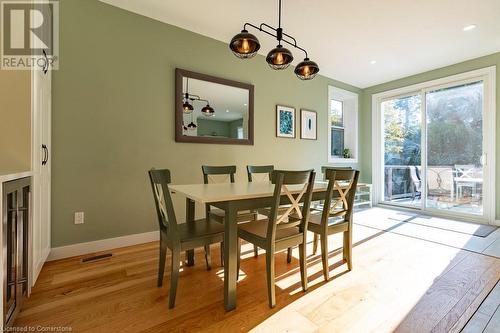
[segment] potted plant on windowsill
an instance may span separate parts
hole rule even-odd
[[[352,154],[350,150],[350,149],[347,148],[343,150],[343,157],[347,159],[348,158],[352,158]]]

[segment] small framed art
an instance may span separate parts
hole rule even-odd
[[[286,138],[295,138],[295,108],[280,105],[276,105],[276,136]]]
[[[308,110],[301,109],[300,114],[300,138],[302,139],[317,140],[317,112]]]

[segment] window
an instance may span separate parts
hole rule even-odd
[[[239,126],[237,129],[237,137],[238,139],[242,139],[244,138],[243,127]]]
[[[338,158],[344,158],[344,135],[343,112],[343,102],[332,99],[330,105],[331,103],[330,116],[330,124],[331,128],[330,135],[331,145],[330,152],[330,156],[334,156]]]
[[[352,92],[329,86],[329,93],[328,132],[328,161],[331,163],[357,163],[357,123],[358,101],[358,95]]]
[[[343,129],[343,103],[344,102],[333,99],[331,101],[331,125],[333,126],[342,127]]]

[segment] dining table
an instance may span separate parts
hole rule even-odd
[[[237,246],[238,242],[237,213],[240,211],[255,210],[270,207],[273,201],[274,185],[268,181],[262,182],[245,182],[225,183],[203,184],[169,185],[170,192],[186,197],[186,224],[195,221],[195,203],[208,204],[224,211],[225,215],[224,224],[224,306],[227,312],[236,308],[237,270]],[[312,201],[323,200],[329,182],[321,181],[316,181],[313,186]],[[194,250],[186,251],[188,266],[194,265]],[[292,195],[299,193],[303,186],[288,185],[288,189]],[[281,205],[289,204],[290,200],[283,191],[280,202]]]

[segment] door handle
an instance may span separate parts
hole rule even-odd
[[[48,162],[49,158],[49,150],[47,146],[45,146],[46,155],[45,164],[45,166]]]
[[[43,155],[41,164],[44,165],[45,165],[46,150],[44,149],[46,149],[46,145],[44,144],[43,143],[41,147],[43,151]]]
[[[43,153],[42,164],[42,165],[46,165],[48,161],[49,152],[47,146],[44,144],[42,144]]]
[[[487,164],[487,154],[485,153],[481,156],[480,161],[480,162],[482,166],[486,166]]]
[[[49,60],[48,58],[45,50],[41,50],[43,51],[44,61],[44,65],[42,69],[43,73],[46,74],[47,74],[47,72],[49,68]]]

